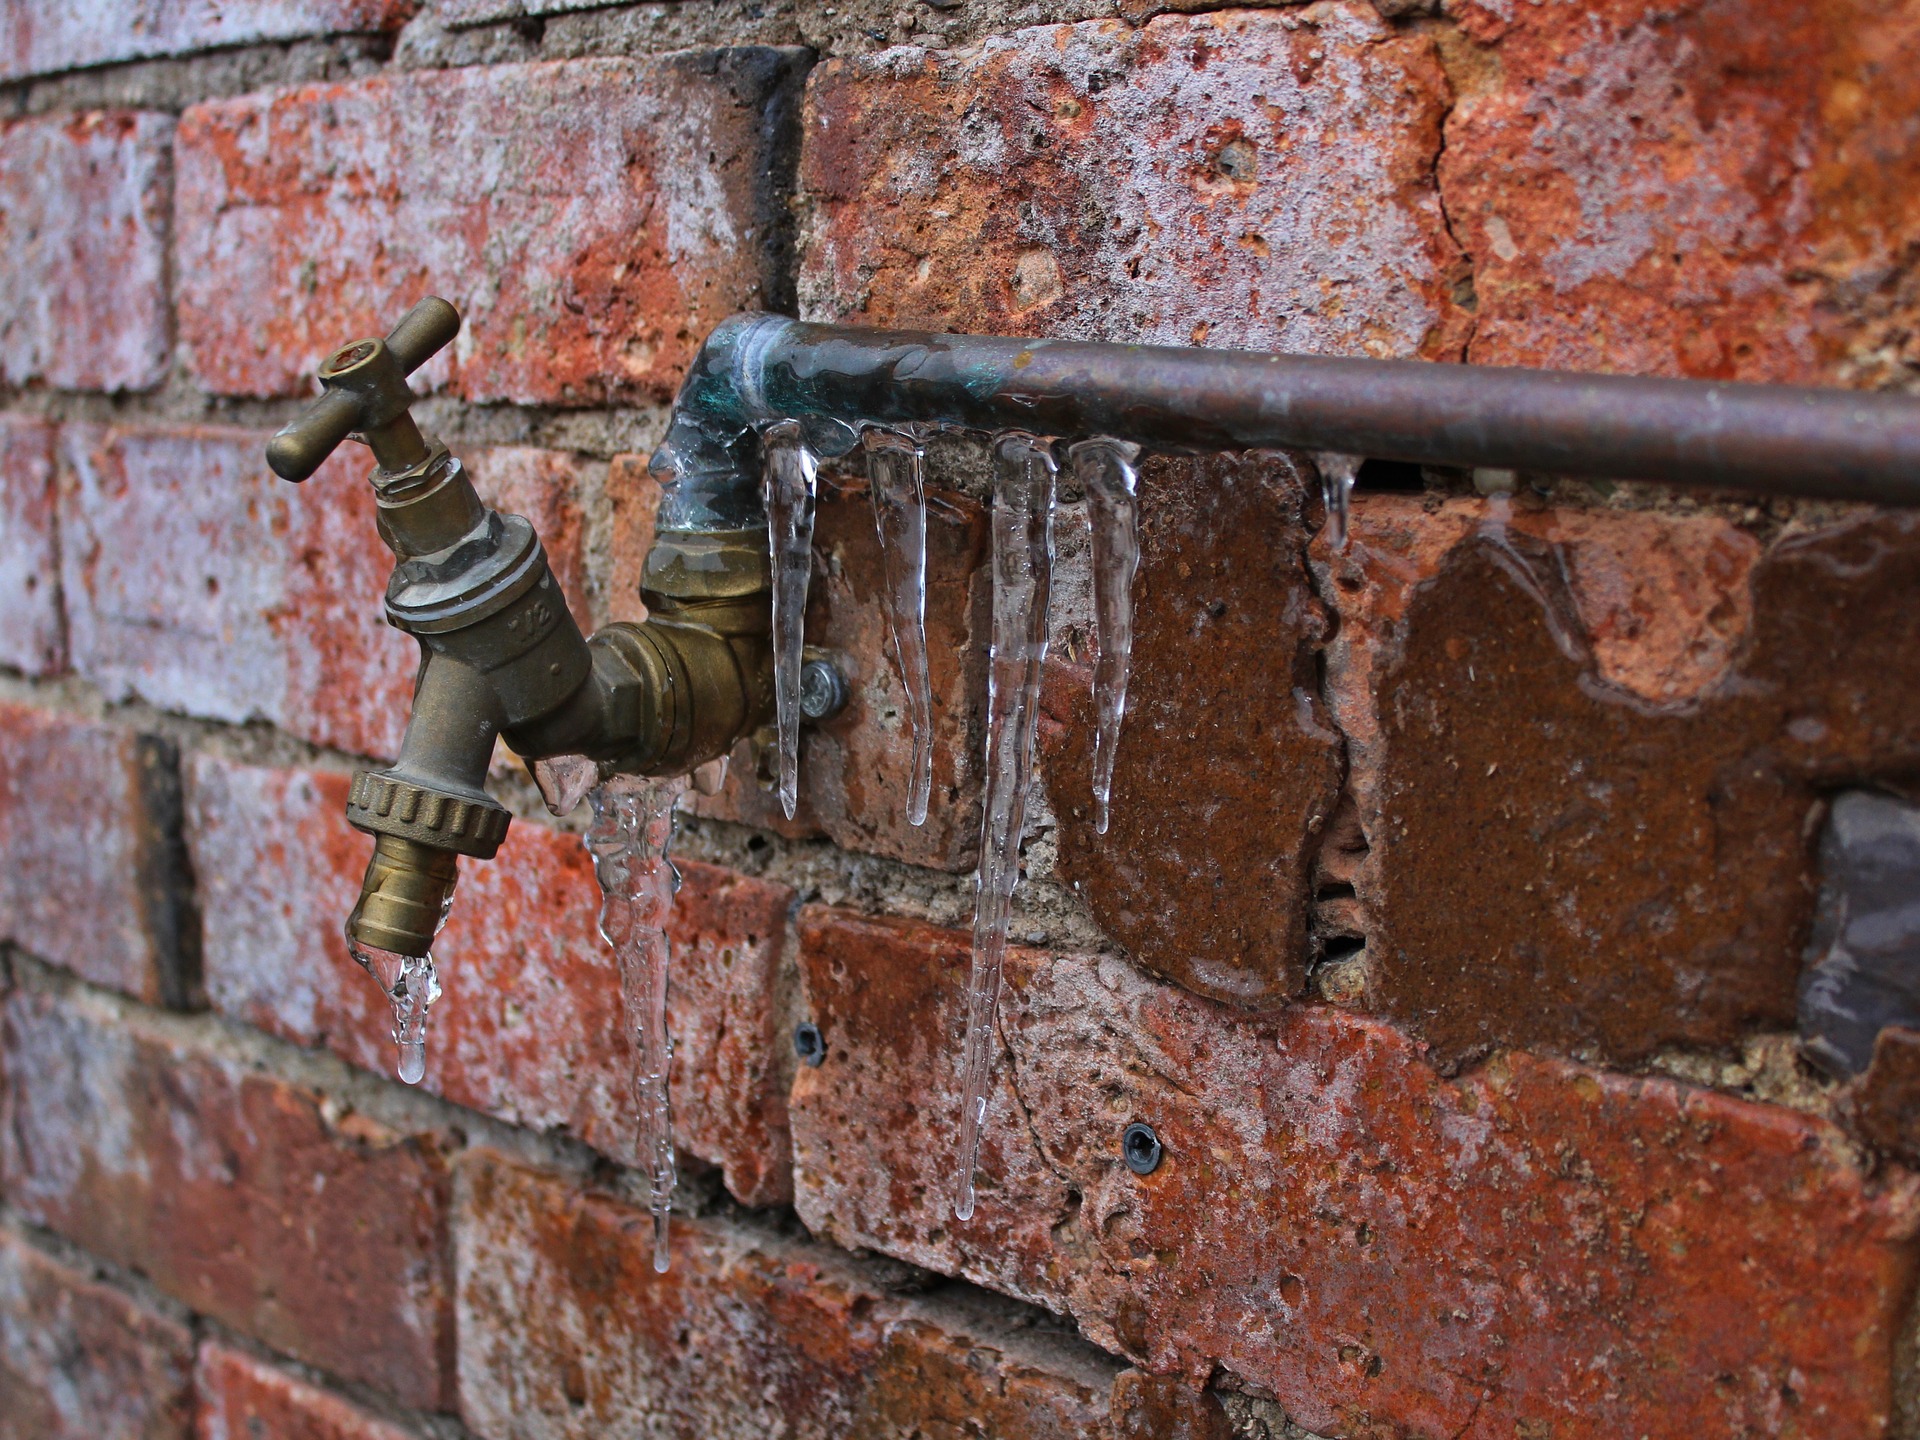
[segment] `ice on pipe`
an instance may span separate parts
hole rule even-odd
[[[777,787],[784,814],[791,820],[796,808],[801,676],[804,662],[804,621],[811,566],[818,458],[807,444],[803,426],[788,419],[769,426],[761,433],[763,454],[762,496],[767,518],[773,586],[772,609],[777,747]]]
[[[626,1020],[633,1043],[632,1092],[637,1118],[637,1152],[649,1184],[649,1203],[654,1229],[653,1268],[665,1272],[669,1263],[669,1218],[677,1175],[671,1125],[669,1082],[671,1044],[667,1023],[670,948],[666,928],[678,879],[668,857],[672,836],[674,807],[687,785],[686,778],[662,779],[616,775],[590,792],[593,815],[585,840],[602,893],[600,929],[618,964]]]
[[[1053,545],[1052,525],[1057,467],[1048,440],[1020,432],[1007,432],[995,437],[991,557],[992,627],[981,839],[975,881],[975,908],[962,1063],[962,1104],[959,1165],[953,1213],[962,1221],[971,1218],[975,1205],[974,1177],[991,1081],[996,1010],[1032,766],[1041,675],[1047,647]]]
[[[871,429],[864,433],[871,503],[882,555],[887,615],[904,696],[912,743],[906,815],[910,824],[922,825],[926,819],[932,781],[932,733],[931,692],[925,628],[926,546],[925,458],[919,436],[899,430]]]
[[[1112,776],[1125,710],[1133,637],[1132,587],[1139,561],[1137,526],[1137,445],[1107,437],[1096,437],[1071,445],[1067,456],[1087,501],[1092,540],[1092,569],[1095,633],[1098,654],[1093,677],[1093,695],[1096,720],[1092,775],[1093,823],[1096,833],[1107,833]]]

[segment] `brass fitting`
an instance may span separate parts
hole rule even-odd
[[[406,376],[457,334],[460,317],[444,300],[425,299],[384,339],[360,340],[335,352],[319,370],[325,394],[270,442],[267,459],[276,473],[295,482],[311,475],[340,441],[355,434],[374,451],[379,535],[397,557],[386,595],[386,618],[421,644],[422,662],[405,740],[393,766],[356,775],[347,809],[348,823],[375,837],[375,850],[347,930],[357,943],[412,957],[427,953],[457,879],[457,857],[492,858],[505,836],[511,817],[484,789],[496,736],[527,760],[577,753],[629,774],[676,775],[724,754],[772,716],[770,572],[763,531],[664,531],[647,558],[642,593],[652,614],[644,624],[612,624],[587,642],[571,615],[529,521],[491,510],[480,500],[458,460],[414,424]]]

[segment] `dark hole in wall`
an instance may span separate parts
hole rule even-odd
[[[1920,1029],[1920,809],[1877,792],[1849,791],[1834,798],[1820,842],[1821,891],[1799,991],[1798,1026],[1807,1058],[1838,1078],[1850,1078],[1867,1070],[1881,1028],[1892,1025]]]
[[[1377,492],[1422,494],[1427,488],[1421,466],[1412,463],[1368,458],[1361,466],[1356,477],[1356,490],[1363,492]]]

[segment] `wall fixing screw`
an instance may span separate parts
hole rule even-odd
[[[1163,1155],[1163,1148],[1153,1128],[1145,1123],[1135,1122],[1127,1126],[1123,1133],[1121,1148],[1124,1162],[1135,1174],[1144,1176],[1153,1172],[1160,1165]]]
[[[820,1067],[826,1058],[826,1047],[821,1031],[813,1022],[803,1022],[795,1027],[793,1040],[795,1052],[802,1063],[810,1067]]]
[[[816,723],[830,718],[844,708],[848,698],[848,686],[839,668],[831,659],[817,656],[805,660],[800,679],[800,709],[806,720]]]

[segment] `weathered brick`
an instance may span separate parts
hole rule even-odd
[[[972,1309],[891,1295],[844,1256],[705,1220],[675,1220],[672,1269],[660,1276],[651,1270],[651,1230],[645,1212],[479,1151],[460,1164],[458,1246],[461,1415],[485,1440],[553,1440],[635,1432],[735,1437],[864,1437],[977,1434],[1004,1440],[1109,1436],[1105,1422],[1116,1366],[1068,1337],[1021,1326],[990,1300],[977,1297]]]
[[[1302,989],[1308,953],[1306,926],[1312,863],[1339,793],[1342,748],[1320,701],[1316,666],[1328,625],[1307,570],[1298,478],[1286,463],[1269,457],[1230,457],[1202,462],[1151,461],[1144,469],[1140,494],[1142,560],[1135,586],[1133,671],[1115,771],[1109,833],[1096,835],[1091,822],[1092,712],[1089,659],[1056,658],[1043,700],[1042,753],[1058,829],[1059,873],[1086,902],[1104,931],[1135,961],[1204,995],[1243,1004],[1277,1004]]]
[[[201,1346],[194,1374],[197,1408],[196,1440],[340,1440],[415,1440],[418,1432],[369,1413],[366,1409],[230,1345],[211,1340]]]
[[[265,1074],[195,1038],[199,1030],[140,1016],[95,995],[50,993],[22,987],[4,1002],[5,1128],[0,1133],[0,1171],[11,1206],[101,1256],[142,1272],[177,1299],[307,1363],[379,1387],[409,1405],[430,1409],[441,1403],[451,1345],[444,1140],[434,1135],[397,1133],[308,1089]]]
[[[169,357],[168,230],[170,159],[175,124],[169,116],[125,110],[24,118],[0,124],[0,378],[10,385],[43,384],[61,389],[119,391],[151,388],[164,377]]]
[[[39,0],[0,0],[0,80],[93,67],[114,62],[345,32],[375,32],[395,30],[418,6],[418,0],[222,0],[217,4],[177,4],[162,0],[65,0],[54,6]]]
[[[178,831],[178,767],[173,747],[160,739],[25,706],[0,704],[0,937],[93,982],[153,1003],[183,1003],[191,998],[194,936]]]
[[[59,586],[54,474],[54,426],[23,415],[0,417],[0,663],[34,677],[53,674],[65,666],[65,650]]]
[[[1481,76],[1450,117],[1439,175],[1455,232],[1473,257],[1478,319],[1471,354],[1476,361],[1757,379],[1889,382],[1920,362],[1920,297],[1910,251],[1920,227],[1920,18],[1910,6],[1867,0],[1772,3],[1768,0],[1550,0],[1522,7],[1490,0],[1454,0],[1451,9],[1487,49]]]
[[[598,892],[580,839],[519,821],[495,861],[468,861],[435,957],[445,995],[432,1011],[426,1089],[518,1124],[567,1132],[622,1160],[633,1161],[633,1117],[617,970],[596,930]],[[188,826],[195,870],[204,895],[205,971],[209,1002],[223,1013],[305,1045],[322,1045],[367,1068],[390,1074],[395,1061],[389,1007],[377,987],[347,955],[340,929],[353,904],[371,845],[344,822],[346,775],[248,766],[203,755],[193,758],[188,775]],[[672,1080],[676,1138],[686,1151],[720,1166],[731,1192],[748,1204],[783,1203],[791,1196],[785,1093],[791,1055],[778,988],[791,891],[710,865],[684,861],[670,934],[674,953],[669,1014],[675,1046]]]
[[[57,1261],[6,1228],[0,1226],[0,1440],[98,1440],[102,1437],[138,1436],[142,1440],[187,1440],[191,1419],[192,1335],[185,1325]]]
[[[752,49],[686,53],[653,60],[597,59],[393,75],[195,106],[182,118],[179,147],[180,334],[193,375],[218,394],[302,394],[317,361],[349,337],[382,333],[423,293],[443,293],[467,316],[463,336],[421,375],[472,400],[585,403],[668,398],[705,331],[732,312],[777,302],[784,207],[777,203],[789,101],[800,53]]]
[[[1920,520],[1904,515],[1862,519],[1788,536],[1765,548],[1721,520],[1547,510],[1458,500],[1430,515],[1421,501],[1383,495],[1356,507],[1352,547],[1327,565],[1341,623],[1328,668],[1335,710],[1351,749],[1351,784],[1366,845],[1351,877],[1365,918],[1367,1003],[1415,1029],[1448,1064],[1507,1043],[1632,1059],[1670,1043],[1724,1045],[1755,1026],[1790,1030],[1814,901],[1813,846],[1823,791],[1910,773],[1920,758],[1920,720],[1913,712],[1920,660],[1905,640],[1920,587]]]
[[[341,453],[299,487],[274,478],[264,465],[262,434],[231,428],[69,426],[62,432],[62,571],[74,668],[114,697],[136,695],[158,706],[225,721],[265,719],[302,738],[362,753],[392,755],[404,730],[418,659],[417,647],[385,624],[382,602],[392,557],[378,541],[364,453]],[[464,456],[484,499],[532,518],[572,604],[584,616],[581,523],[571,460],[553,452],[501,447]]]
[[[695,813],[739,820],[792,835],[824,832],[842,846],[950,870],[970,867],[977,849],[990,604],[986,571],[987,521],[982,507],[966,497],[937,490],[928,491],[926,629],[934,736],[932,801],[925,825],[915,828],[905,820],[912,738],[886,619],[882,562],[868,494],[862,486],[823,487],[816,515],[814,576],[808,593],[806,640],[835,654],[850,691],[846,708],[826,722],[803,728],[800,757],[801,805],[789,823],[773,793],[762,790],[748,763],[733,764],[721,796],[693,801]]]
[[[969,1223],[951,1218],[965,935],[813,908],[802,913],[802,983],[830,1054],[797,1077],[793,1105],[798,1210],[815,1233],[973,1279],[1071,1313],[1086,1336],[1155,1370],[1254,1386],[1314,1430],[1389,1436],[1551,1434],[1883,1434],[1890,1405],[1895,1345],[1913,1280],[1920,1180],[1895,1167],[1870,1173],[1829,1123],[1710,1092],[1509,1051],[1458,1080],[1443,1077],[1408,1038],[1381,1022],[1318,1006],[1257,1018],[1151,981],[1119,960],[1017,951],[1010,957],[978,1212]],[[1166,1152],[1158,1170],[1139,1178],[1120,1162],[1120,1132],[1136,1119],[1154,1125]]]
[[[1450,90],[1428,39],[1391,30],[1370,7],[1339,0],[1310,7],[1159,18],[1136,30],[1112,21],[1022,30],[957,55],[907,48],[822,65],[811,81],[802,179],[813,205],[801,287],[805,308],[820,319],[856,315],[866,323],[1386,356],[1457,356],[1466,332],[1448,280],[1459,254],[1447,234],[1432,173]]]

